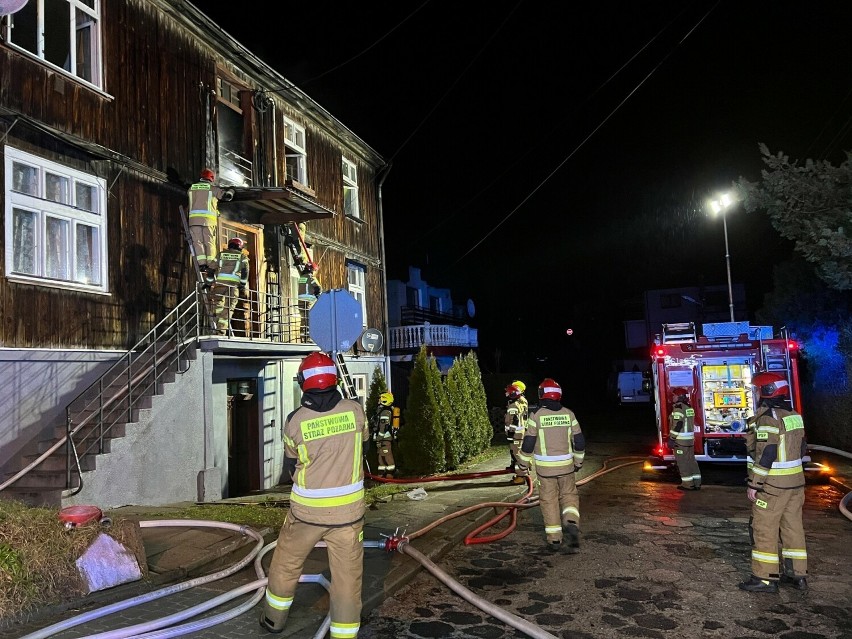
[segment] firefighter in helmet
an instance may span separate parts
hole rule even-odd
[[[203,279],[209,284],[214,281],[217,267],[217,231],[219,214],[218,201],[230,201],[234,195],[234,189],[224,189],[214,184],[216,174],[209,168],[204,168],[200,173],[199,180],[190,186],[188,192],[189,201],[188,206],[187,220],[192,243],[198,265]]]
[[[369,442],[369,431],[362,406],[358,401],[343,398],[337,388],[337,369],[333,360],[326,353],[316,352],[304,358],[298,370],[297,379],[303,392],[300,406],[288,416],[284,426],[285,468],[293,478],[290,509],[281,528],[269,570],[264,606],[260,618],[260,625],[268,631],[277,633],[283,630],[306,558],[320,540],[326,544],[331,575],[330,598],[330,637],[335,638],[355,638],[359,632],[362,603],[364,497],[363,446]]]
[[[808,454],[803,419],[789,404],[789,383],[784,376],[774,372],[759,372],[751,379],[758,398],[758,408],[753,420],[754,440],[754,460],[749,475],[747,494],[753,506],[749,527],[752,546],[750,579],[739,584],[739,588],[751,592],[778,592],[778,582],[787,583],[800,590],[807,590],[807,558],[806,543],[802,520],[805,481],[803,459]]]
[[[393,452],[393,444],[398,434],[393,427],[393,411],[394,395],[388,391],[380,394],[378,402],[378,408],[371,425],[372,439],[376,443],[378,451],[378,470],[384,477],[393,476],[396,469]]]
[[[247,249],[243,240],[235,237],[230,239],[226,249],[219,254],[215,285],[211,290],[211,302],[216,323],[217,332],[223,336],[229,333],[231,317],[240,299],[245,296],[250,269]]]
[[[583,463],[585,452],[585,440],[578,421],[572,410],[562,406],[562,387],[553,378],[545,378],[538,387],[539,405],[530,413],[518,461],[528,468],[535,463],[539,488],[540,506],[544,524],[547,550],[553,552],[563,549],[570,554],[579,553],[579,498],[575,478]]]
[[[520,400],[523,395],[521,390],[515,384],[509,384],[504,391],[507,399],[507,406],[504,418],[504,426],[510,453],[510,464],[505,470],[517,473],[510,481],[517,484],[524,483],[528,471],[520,467],[518,460],[518,453],[523,436],[526,413]]]
[[[687,388],[677,387],[671,389],[672,408],[669,419],[669,445],[674,453],[681,481],[677,489],[682,490],[700,490],[702,478],[698,464],[695,458],[694,443],[694,422],[695,412],[689,402],[689,392]]]

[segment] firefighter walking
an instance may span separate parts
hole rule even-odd
[[[217,262],[216,280],[211,292],[211,298],[212,312],[215,319],[217,332],[222,335],[227,335],[230,330],[230,324],[232,315],[247,286],[250,268],[245,242],[239,238],[231,238],[229,242],[227,248],[220,253]]]
[[[572,410],[561,405],[562,387],[553,379],[545,378],[538,387],[539,406],[530,413],[519,457],[527,469],[534,463],[539,487],[540,507],[544,523],[547,551],[556,552],[563,549],[570,554],[579,553],[579,525],[580,521],[579,498],[575,478],[583,463],[585,452],[585,440],[578,421]]]
[[[751,578],[739,584],[739,588],[752,592],[777,592],[779,580],[801,590],[807,590],[807,558],[806,543],[802,520],[805,480],[802,458],[807,454],[807,444],[802,416],[788,406],[789,386],[785,376],[771,372],[760,372],[751,379],[759,399],[758,409],[752,422],[754,459],[750,470],[747,494],[752,504],[752,513],[749,530],[752,541]]]
[[[681,490],[700,490],[702,480],[699,466],[695,458],[694,441],[694,420],[695,412],[690,404],[686,388],[677,387],[672,389],[671,394],[673,405],[669,420],[669,444],[674,453],[681,480],[681,484],[677,488]]]
[[[217,231],[219,214],[218,205],[219,200],[228,201],[234,197],[234,189],[224,189],[214,184],[215,174],[211,169],[206,168],[201,171],[199,180],[190,186],[188,192],[189,201],[188,206],[187,221],[196,259],[203,279],[208,283],[213,283],[216,274],[218,250],[217,241]]]
[[[372,439],[377,444],[378,458],[377,470],[385,477],[393,477],[396,467],[393,452],[393,444],[396,439],[397,433],[393,426],[393,408],[394,398],[392,393],[386,392],[381,394],[378,401],[379,405],[372,423]]]
[[[505,388],[505,392],[508,402],[504,420],[504,425],[510,452],[510,464],[506,469],[515,472],[515,476],[510,481],[515,484],[523,484],[529,473],[528,469],[519,461],[519,451],[523,440],[525,423],[528,417],[528,409],[522,400],[524,392],[513,382]]]
[[[280,532],[270,566],[264,606],[260,618],[260,626],[276,634],[283,630],[307,556],[321,540],[326,543],[330,573],[330,635],[333,639],[358,637],[362,604],[364,496],[363,447],[370,435],[363,409],[358,401],[344,398],[337,389],[337,369],[332,359],[324,353],[314,353],[304,358],[298,370],[297,379],[303,392],[300,407],[288,416],[284,426],[285,468],[293,478],[290,508]]]

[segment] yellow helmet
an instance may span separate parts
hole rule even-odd
[[[526,388],[524,383],[520,380],[512,381],[512,385],[516,386],[520,391],[522,394],[524,393]]]
[[[379,400],[379,404],[383,406],[390,406],[393,404],[394,400],[393,394],[389,392],[385,392],[380,395]]]

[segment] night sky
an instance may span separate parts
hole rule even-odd
[[[836,1],[797,2],[768,0],[575,2],[426,0],[346,3],[316,0],[297,6],[264,4],[237,17],[232,2],[195,3],[224,29],[328,110],[393,165],[383,190],[389,279],[407,279],[408,265],[420,266],[431,285],[451,288],[457,301],[474,299],[483,369],[494,369],[493,350],[503,351],[503,368],[558,374],[560,363],[577,368],[595,350],[605,359],[619,356],[623,343],[622,320],[642,318],[641,295],[645,289],[727,283],[722,221],[706,216],[705,200],[741,176],[755,181],[763,168],[758,143],[796,159],[815,158],[841,162],[852,143],[852,3]],[[779,237],[763,214],[748,214],[740,207],[727,216],[733,280],[744,283],[752,313],[771,283],[771,265],[792,255],[792,246]],[[273,35],[259,23],[280,25]]]

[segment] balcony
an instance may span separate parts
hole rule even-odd
[[[400,321],[403,326],[430,323],[434,324],[438,323],[451,324],[457,325],[462,324],[465,318],[456,315],[450,312],[435,311],[421,306],[404,306],[400,308]]]
[[[389,328],[389,347],[391,351],[398,350],[418,350],[422,344],[432,347],[455,347],[461,349],[478,348],[478,330],[467,326],[455,326],[444,324],[432,324],[426,321],[422,324]]]

